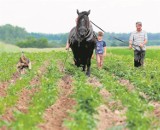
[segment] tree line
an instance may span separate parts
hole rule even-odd
[[[25,28],[22,28],[17,26],[13,26],[9,24],[5,24],[7,25],[0,26],[0,41],[2,41],[6,43],[13,44],[23,48],[29,48],[27,47],[38,48],[44,48],[57,47],[61,47],[65,46],[68,36],[69,33],[52,34],[38,33],[30,33],[25,30]],[[128,41],[130,34],[131,33],[110,33],[108,32],[104,34],[104,39],[106,42],[108,46],[128,46],[128,44],[124,43],[121,42],[114,39],[113,36],[118,38],[124,41],[128,42]],[[160,45],[160,33],[148,33],[148,38],[149,40],[148,45]]]

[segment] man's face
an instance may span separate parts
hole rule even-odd
[[[142,25],[140,24],[136,24],[137,31],[141,31],[142,29]]]

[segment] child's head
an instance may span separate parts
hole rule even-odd
[[[98,38],[97,36],[98,40],[102,40],[103,36],[103,32],[99,31],[98,34]]]

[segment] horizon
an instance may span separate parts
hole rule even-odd
[[[6,24],[0,25],[1,28],[1,26],[10,25],[16,27],[24,28],[27,33],[33,33],[46,34],[50,35],[63,34],[70,33],[68,32],[64,32],[56,33],[52,33],[38,32],[30,32],[28,31],[27,30],[25,27],[17,26],[19,25],[13,25],[8,23]],[[123,34],[129,34],[132,32],[106,32],[104,33],[110,33],[121,34],[125,33]],[[160,32],[146,32],[148,33],[155,34],[159,34]],[[97,33],[98,33],[98,31],[94,31]],[[101,31],[100,29],[99,31]],[[93,24],[93,26],[94,26],[94,25]]]

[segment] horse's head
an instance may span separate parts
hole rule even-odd
[[[78,35],[82,38],[84,38],[87,34],[89,30],[89,24],[90,24],[88,15],[90,14],[90,10],[88,11],[79,12],[77,9],[77,13],[78,15],[76,28]]]

